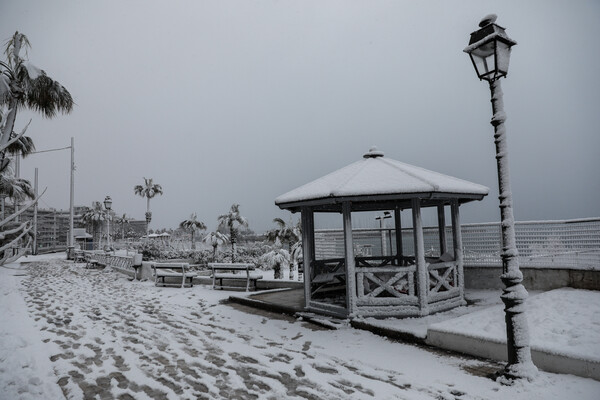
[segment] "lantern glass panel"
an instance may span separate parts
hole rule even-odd
[[[475,65],[476,70],[479,77],[485,79],[494,78],[496,71],[496,62],[495,41],[490,41],[480,46],[472,51],[471,56]]]
[[[473,54],[472,56],[478,76],[481,78],[487,78],[491,76],[495,75],[495,57],[493,53],[486,57],[480,57]]]
[[[497,66],[500,74],[505,76],[507,74],[509,65],[510,55],[511,49],[509,45],[499,40],[496,45],[497,47]]]

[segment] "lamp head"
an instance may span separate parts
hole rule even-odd
[[[494,13],[484,17],[480,22],[480,29],[472,33],[470,39],[469,44],[464,50],[470,57],[477,74],[481,81],[484,79],[491,82],[507,75],[509,66],[511,47],[517,44],[514,40],[510,39],[507,35],[504,28],[495,23],[497,17]]]

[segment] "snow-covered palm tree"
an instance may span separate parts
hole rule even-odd
[[[17,135],[14,131],[17,112],[21,109],[27,109],[39,112],[47,118],[52,118],[59,112],[68,113],[72,110],[74,103],[70,93],[60,84],[47,76],[46,72],[35,66],[21,55],[21,49],[31,47],[27,37],[16,31],[13,37],[9,39],[5,50],[6,60],[0,62],[0,174],[2,190],[17,195],[22,194],[26,197],[32,197],[31,185],[26,181],[18,178],[12,179],[8,176],[12,174],[8,167],[10,163],[7,153],[14,151],[26,153],[33,148],[33,142],[28,138],[24,137],[28,124]],[[3,256],[4,250],[13,247],[31,230],[32,226],[28,223],[21,224],[19,228],[8,228],[11,221],[24,211],[33,206],[37,199],[18,211],[0,221],[0,254],[0,265],[18,258],[23,252],[19,252],[16,256]],[[11,235],[6,235],[7,229],[11,231]]]
[[[26,128],[19,134],[13,134],[17,111],[21,109],[28,109],[40,112],[44,117],[53,118],[58,112],[69,113],[72,109],[74,103],[70,93],[60,84],[47,76],[46,72],[32,64],[20,55],[21,49],[31,47],[26,35],[17,32],[8,40],[5,52],[7,61],[0,61],[0,103],[3,107],[0,129],[0,165],[6,164],[6,153],[10,145],[24,135]]]
[[[289,265],[290,261],[290,253],[282,248],[276,248],[271,251],[263,255],[263,260],[266,265],[274,270],[274,279],[282,279],[282,265]]]
[[[196,213],[192,213],[190,218],[183,221],[178,225],[183,229],[191,232],[191,249],[194,250],[196,249],[195,240],[195,235],[196,231],[201,230],[206,230],[207,228],[203,221],[198,221]]]
[[[0,170],[0,196],[4,197],[8,197],[18,201],[22,201],[28,198],[30,199],[34,199],[34,193],[30,183],[28,180],[17,178],[10,172],[8,166],[4,170]]]
[[[229,231],[229,236],[232,247],[232,262],[235,262],[236,243],[237,239],[238,228],[241,226],[248,227],[248,223],[246,219],[240,214],[239,209],[239,204],[233,204],[227,214],[220,215],[218,218],[219,227],[223,228],[227,228]]]
[[[10,198],[17,204],[27,198],[33,199],[34,195],[29,181],[19,178],[16,173],[12,173],[11,163],[5,163],[0,171],[0,215],[4,218],[5,201],[7,197]],[[32,139],[27,136],[18,136],[14,131],[10,137],[17,141],[9,141],[6,151],[15,158],[21,156],[24,158],[36,150]]]
[[[115,217],[114,219],[115,223],[120,224],[121,226],[121,240],[124,240],[125,236],[125,224],[129,224],[130,222],[130,220],[125,213],[120,217]]]
[[[302,240],[301,239],[295,243],[292,247],[290,252],[290,256],[291,260],[290,265],[289,279],[291,280],[294,279],[295,271],[298,271],[298,267],[299,263],[303,256]]]
[[[151,220],[152,215],[150,211],[150,200],[156,196],[164,194],[161,185],[154,183],[152,178],[148,179],[144,177],[144,185],[138,185],[134,186],[134,194],[138,195],[147,199],[147,210],[145,215],[147,223],[146,226],[146,238],[149,234],[149,224]]]
[[[201,240],[205,243],[210,244],[213,248],[212,260],[214,263],[216,256],[216,252],[219,245],[223,245],[229,241],[229,237],[227,235],[217,231],[215,232],[210,232]]]
[[[276,218],[272,220],[277,226],[277,227],[266,232],[267,241],[274,243],[278,241],[282,244],[287,242],[288,246],[288,252],[291,253],[292,247],[299,239],[300,241],[301,234],[300,229],[298,225],[288,224],[280,218]]]
[[[97,248],[100,248],[101,236],[97,242],[96,238],[98,229],[98,226],[102,226],[103,222],[108,218],[108,212],[103,208],[101,203],[97,201],[93,201],[91,209],[90,207],[82,216],[82,220],[83,222],[92,226],[93,239],[95,246],[97,243]]]

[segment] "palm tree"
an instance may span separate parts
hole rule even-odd
[[[86,223],[92,225],[92,229],[94,240],[94,244],[98,243],[97,244],[96,248],[100,248],[101,236],[100,234],[100,240],[96,241],[98,226],[102,226],[103,222],[108,218],[108,212],[103,208],[101,203],[97,201],[93,201],[91,209],[90,207],[82,216],[82,221]]]
[[[213,248],[212,260],[214,263],[216,256],[216,252],[219,245],[223,245],[229,241],[229,237],[221,232],[215,231],[217,232],[210,232],[201,240],[205,243],[210,244]]]
[[[0,196],[5,197],[9,197],[17,201],[21,201],[28,198],[33,200],[34,196],[34,192],[29,181],[24,179],[14,177],[12,173],[8,171],[10,167],[6,166],[3,170],[0,170]]]
[[[127,217],[125,213],[120,217],[115,217],[115,223],[117,223],[121,225],[121,231],[122,235],[121,240],[124,240],[125,236],[125,224],[129,224],[130,223],[130,219]]]
[[[196,213],[192,213],[190,218],[183,221],[178,225],[185,230],[189,230],[191,233],[191,249],[194,250],[196,249],[195,240],[195,234],[197,230],[206,230],[207,228],[205,224],[201,221],[198,221]]]
[[[239,210],[239,204],[233,204],[230,209],[229,213],[218,216],[219,227],[223,228],[227,228],[229,232],[230,241],[232,246],[232,263],[235,262],[236,241],[237,239],[238,227],[241,226],[248,227],[247,219],[240,215]]]
[[[286,224],[281,218],[276,218],[272,221],[277,224],[277,227],[266,232],[267,241],[274,243],[280,242],[281,244],[286,243],[288,244],[288,252],[291,253],[293,245],[299,240],[300,240],[301,234],[299,225]]]
[[[274,279],[281,279],[281,269],[282,265],[287,264],[289,265],[290,259],[290,253],[282,248],[275,248],[263,256],[263,259],[266,265],[274,270]]]
[[[45,117],[52,118],[59,112],[68,113],[72,110],[74,103],[70,93],[61,85],[52,79],[42,70],[38,68],[20,56],[20,52],[23,47],[27,48],[31,47],[27,37],[16,31],[12,38],[8,40],[5,52],[7,58],[6,62],[0,60],[0,105],[7,105],[7,111],[0,120],[0,165],[6,163],[6,152],[9,145],[17,141],[19,137],[24,135],[27,127],[18,135],[13,135],[14,126],[18,109],[28,109],[40,112]]]
[[[38,68],[22,57],[20,53],[23,47],[30,48],[30,43],[25,35],[16,31],[12,38],[8,40],[5,51],[6,61],[0,61],[0,176],[2,191],[9,196],[17,196],[33,197],[30,184],[26,180],[10,177],[9,168],[10,160],[7,156],[7,152],[21,152],[25,154],[34,149],[32,140],[24,136],[29,124],[17,135],[14,131],[14,127],[18,110],[23,109],[28,109],[39,112],[47,118],[52,118],[59,112],[68,113],[72,110],[74,103],[70,93],[60,84],[47,76],[46,72]],[[0,241],[0,265],[18,258],[24,251],[20,251],[16,256],[3,256],[5,249],[15,246],[32,228],[32,224],[24,223],[18,227],[10,230],[11,235],[3,235],[7,240]],[[7,231],[9,222],[38,201],[39,197],[20,211],[16,211],[10,216],[0,221],[0,234]]]
[[[149,230],[149,224],[151,220],[152,215],[150,211],[150,200],[157,195],[162,195],[163,191],[161,185],[153,183],[153,178],[148,179],[144,177],[144,185],[138,185],[134,186],[134,194],[138,195],[147,199],[147,203],[146,220],[147,221],[146,228],[146,238],[148,238]]]
[[[5,202],[7,197],[11,197],[15,205],[27,198],[33,199],[33,193],[29,181],[19,178],[16,170],[13,175],[9,170],[10,163],[6,163],[0,172],[1,176],[0,179],[4,182],[0,183],[3,189],[0,189],[0,214],[4,219]],[[27,136],[19,136],[13,131],[10,138],[16,141],[9,141],[6,151],[15,158],[15,166],[19,156],[26,157],[36,150],[32,139]]]
[[[290,253],[291,260],[290,265],[289,279],[291,280],[294,279],[295,271],[298,271],[298,267],[299,263],[303,256],[302,240],[300,238],[292,247]]]

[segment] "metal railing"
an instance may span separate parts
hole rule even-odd
[[[546,268],[589,269],[600,270],[600,218],[547,221],[531,221],[515,222],[516,239],[521,267]],[[461,227],[463,246],[463,258],[465,266],[495,267],[502,265],[500,256],[501,244],[501,232],[500,223],[488,223],[464,224]],[[396,254],[395,235],[394,229],[353,229],[353,238],[356,256],[366,247],[374,256]],[[344,256],[344,242],[342,230],[327,229],[315,231],[316,259],[339,257]],[[437,227],[425,227],[423,231],[426,256],[440,257]],[[412,228],[402,229],[403,256],[414,255]],[[451,228],[446,226],[447,249],[453,249]],[[387,254],[382,254],[385,248]]]
[[[136,273],[136,268],[134,268],[134,264],[137,268],[136,262],[135,255],[129,256],[120,256],[107,253],[100,251],[86,251],[85,253],[89,254],[95,259],[102,264],[111,266],[132,272]],[[141,264],[141,257],[139,257],[139,264]]]

